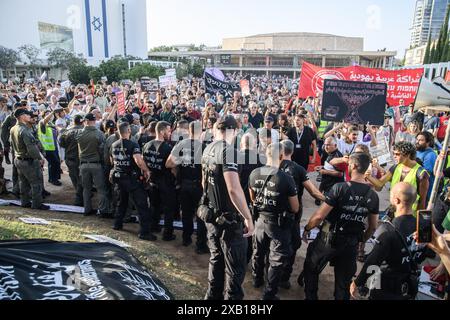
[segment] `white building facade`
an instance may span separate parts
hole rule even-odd
[[[1,16],[0,27],[2,31],[0,35],[0,45],[8,48],[17,50],[21,45],[30,44],[42,50],[40,58],[45,59],[48,51],[54,48],[62,48],[83,56],[91,64],[95,65],[116,55],[129,55],[141,58],[146,58],[148,53],[147,36],[147,15],[146,0],[41,0],[37,1],[29,0],[1,0],[0,5]]]

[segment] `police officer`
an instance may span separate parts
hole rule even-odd
[[[292,177],[288,174],[279,169],[282,152],[282,145],[276,142],[268,146],[266,150],[267,161],[267,165],[263,167],[255,169],[251,174],[249,180],[250,196],[256,209],[259,214],[255,226],[254,246],[252,264],[253,285],[256,289],[263,284],[266,257],[268,254],[269,267],[267,273],[267,284],[264,291],[263,300],[277,300],[278,286],[282,275],[291,255],[291,236],[290,231],[294,218],[294,214],[299,211],[299,205],[295,183]]]
[[[300,223],[303,212],[302,199],[305,188],[312,197],[320,201],[326,200],[324,196],[309,179],[307,175],[307,172],[303,167],[291,160],[295,149],[294,143],[290,140],[284,140],[281,142],[282,150],[280,169],[291,176],[294,180],[297,189],[297,193],[299,204],[299,211],[294,214],[294,219],[291,225],[291,254],[288,262],[282,276],[281,281],[279,286],[285,289],[290,289],[290,284],[289,280],[292,273],[297,251],[301,246],[300,227]]]
[[[12,145],[15,155],[14,164],[17,167],[21,193],[20,194],[22,207],[43,210],[48,210],[49,206],[42,204],[42,185],[43,183],[42,168],[44,161],[37,146],[38,143],[30,131],[29,126],[31,119],[31,112],[24,109],[19,109],[15,111],[14,115],[17,120],[17,124],[10,131]],[[31,200],[30,198],[31,191]]]
[[[203,192],[201,181],[202,176],[201,163],[203,145],[199,138],[202,132],[201,123],[197,121],[189,123],[189,139],[184,139],[177,143],[173,149],[166,163],[166,168],[180,168],[178,173],[181,181],[180,198],[182,214],[183,232],[183,246],[189,246],[192,242],[191,237],[193,233],[193,219]],[[209,253],[206,241],[206,228],[203,220],[197,219],[197,236],[196,251],[198,254]]]
[[[416,231],[416,219],[413,215],[413,205],[417,197],[416,189],[409,184],[404,182],[399,182],[391,191],[390,202],[395,208],[395,217],[392,222],[383,222],[376,231],[374,236],[376,243],[373,249],[367,258],[358,276],[350,287],[350,292],[353,297],[357,298],[357,289],[365,287],[367,279],[371,276],[374,266],[383,269],[381,277],[375,284],[379,284],[377,288],[371,288],[369,299],[376,300],[403,300],[414,299],[417,292],[417,284],[411,283],[417,276],[417,267],[426,257],[424,246],[419,246],[415,243],[413,235]]]
[[[170,169],[166,168],[166,162],[173,148],[169,145],[171,129],[171,125],[167,122],[161,121],[156,125],[156,139],[146,144],[143,149],[143,156],[147,165],[151,172],[151,176],[150,180],[151,184],[150,197],[153,208],[151,220],[151,232],[160,232],[161,230],[159,225],[161,212],[164,214],[164,226],[163,241],[172,241],[176,239],[174,232],[173,222],[176,209],[176,204],[174,200],[175,194],[175,179]]]
[[[242,285],[245,275],[247,242],[245,238],[249,237],[253,234],[254,228],[253,221],[242,189],[240,185],[237,160],[237,150],[230,146],[236,135],[237,123],[233,116],[225,116],[217,124],[216,141],[207,146],[202,156],[203,184],[209,205],[220,218],[214,223],[206,223],[207,230],[208,244],[211,253],[209,265],[208,288],[205,299],[210,300],[242,300],[244,296]],[[239,214],[244,218],[243,224]],[[246,229],[243,236],[244,225]]]
[[[145,240],[154,241],[158,238],[150,233],[150,217],[147,196],[143,185],[149,178],[150,172],[143,159],[139,146],[134,142],[130,141],[131,129],[129,122],[121,122],[118,126],[119,132],[121,139],[115,142],[112,146],[112,162],[114,166],[111,173],[111,179],[114,184],[116,191],[119,195],[119,203],[114,225],[113,230],[123,230],[123,221],[128,205],[129,194],[131,196],[138,212],[139,216],[140,227],[139,238]]]
[[[60,146],[65,149],[65,162],[68,168],[71,181],[76,191],[75,201],[74,206],[83,206],[83,191],[80,173],[80,164],[77,140],[75,138],[83,128],[83,117],[80,115],[75,115],[74,119],[74,123],[66,130],[62,132],[59,142]]]
[[[10,132],[12,127],[16,125],[17,121],[13,112],[7,116],[2,124],[1,131],[1,141],[3,145],[4,154],[6,159],[6,163],[8,164],[9,154],[11,149],[10,136]],[[20,196],[20,190],[18,176],[17,168],[13,160],[12,175],[12,179],[13,185],[12,194],[19,198]],[[27,104],[25,103],[23,104],[18,102],[14,104],[14,111],[21,109],[26,110]],[[12,154],[12,158],[14,159],[14,154]]]
[[[104,134],[96,128],[96,119],[94,115],[90,113],[85,116],[84,121],[85,127],[76,136],[76,140],[78,144],[80,163],[80,172],[83,191],[84,215],[86,216],[97,213],[92,208],[91,194],[94,182],[99,196],[99,212],[102,217],[109,217],[109,207],[105,189],[104,176],[102,165],[103,150],[105,141]]]
[[[336,300],[349,300],[350,296],[349,291],[351,280],[356,271],[356,263],[357,251],[359,242],[365,243],[372,235],[377,225],[379,209],[379,200],[378,196],[367,183],[365,179],[365,174],[371,162],[369,155],[362,153],[355,153],[350,156],[349,163],[350,182],[335,184],[326,196],[325,202],[313,215],[306,226],[302,238],[307,241],[310,231],[324,222],[321,231],[316,239],[309,245],[304,265],[305,294],[306,300],[318,300],[318,276],[328,261],[332,261],[335,273],[335,290],[334,295]],[[368,221],[367,229],[365,225],[366,217]]]

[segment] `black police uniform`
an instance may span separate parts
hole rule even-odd
[[[224,178],[224,173],[229,172],[234,172],[239,173],[239,168],[237,163],[238,155],[238,151],[224,141],[224,140],[212,142],[204,151],[202,161],[203,179],[205,179],[205,186],[210,207],[216,210],[218,215],[223,215],[229,223],[217,224],[206,223],[207,230],[208,244],[211,253],[209,267],[209,273],[208,278],[209,284],[205,299],[210,300],[242,300],[244,296],[242,286],[245,276],[246,262],[247,242],[243,235],[243,222],[235,207],[231,201]]]
[[[186,246],[192,242],[191,237],[193,233],[193,221],[198,205],[203,193],[202,182],[201,160],[203,149],[203,143],[199,140],[188,139],[180,141],[176,144],[171,153],[179,167],[179,176],[181,183],[180,198],[182,214],[183,232],[183,242]],[[198,252],[209,252],[206,241],[206,226],[202,220],[197,219],[197,248]]]
[[[175,239],[173,223],[176,207],[176,202],[174,199],[176,194],[175,183],[175,178],[171,172],[171,170],[166,168],[165,164],[172,150],[172,148],[169,143],[165,141],[153,140],[145,145],[143,151],[143,155],[146,163],[151,172],[150,202],[153,207],[151,219],[151,231],[158,232],[161,230],[159,225],[161,214],[162,212],[164,215],[164,229],[163,240],[169,241]]]
[[[383,272],[379,283],[381,287],[370,291],[370,299],[377,300],[402,300],[414,298],[416,294],[412,278],[417,278],[417,267],[426,257],[426,249],[425,245],[417,245],[413,237],[413,235],[416,230],[416,218],[411,215],[406,215],[395,218],[392,223],[383,222],[376,231],[374,235],[376,243],[373,249],[367,258],[358,276],[355,280],[355,284],[359,287],[365,286],[367,280],[372,272],[368,271],[368,267],[380,266]]]
[[[112,180],[114,184],[115,192],[119,195],[118,208],[116,212],[114,228],[120,230],[123,226],[123,221],[128,205],[129,196],[131,196],[138,212],[140,225],[139,237],[150,237],[150,232],[149,209],[147,199],[147,195],[144,189],[143,182],[141,179],[141,172],[133,157],[136,154],[141,154],[140,148],[136,143],[126,139],[120,139],[111,146],[113,162],[113,168],[111,174]]]
[[[299,212],[294,214],[294,218],[293,222],[291,226],[291,253],[288,264],[287,264],[282,276],[281,281],[284,282],[288,282],[292,273],[297,251],[301,246],[300,227],[300,223],[303,211],[302,202],[302,198],[304,191],[304,187],[303,183],[309,180],[306,170],[301,166],[294,162],[289,160],[283,160],[280,165],[280,169],[284,172],[290,175],[294,180],[297,191],[298,200],[300,205]]]
[[[298,195],[293,178],[289,175],[277,168],[265,166],[265,167],[255,169],[251,174],[249,180],[249,186],[254,192],[256,196],[254,204],[259,213],[255,226],[254,243],[252,265],[252,273],[255,286],[262,285],[264,277],[265,264],[267,253],[269,258],[269,266],[267,274],[267,285],[264,291],[263,299],[274,299],[278,291],[278,285],[291,255],[291,236],[290,231],[294,214],[289,211],[288,198]],[[286,214],[284,221],[279,218]]]
[[[347,183],[341,183],[334,185],[326,196],[325,203],[334,208],[325,220],[331,224],[331,229],[336,231],[336,236],[329,246],[325,240],[325,234],[322,230],[317,237],[308,247],[307,253],[304,266],[305,296],[307,300],[318,300],[318,279],[320,273],[328,262],[332,262],[335,273],[335,290],[334,295],[336,300],[350,300],[349,290],[352,277],[354,276],[357,268],[356,262],[358,243],[362,241],[362,237],[365,227],[365,219],[371,214],[379,214],[379,198],[375,191],[373,191],[369,185],[353,182]]]

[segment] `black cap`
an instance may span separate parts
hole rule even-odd
[[[272,116],[266,116],[265,118],[265,122],[274,122],[274,120]]]
[[[55,109],[54,108],[54,113],[59,113],[64,111],[64,109],[60,107],[59,107]]]
[[[23,107],[21,103],[20,102],[16,102],[13,107],[15,108],[13,109],[22,108]]]
[[[218,122],[217,128],[220,130],[232,129],[236,129],[237,127],[237,122],[235,118],[233,116],[229,115],[228,116],[222,117]]]
[[[124,117],[125,121],[126,121],[131,124],[133,124],[134,120],[134,119],[133,115],[129,114],[126,114]]]
[[[94,114],[90,113],[87,113],[89,114],[85,115],[84,119],[88,121],[96,121],[96,118]]]
[[[116,126],[115,122],[112,120],[107,120],[105,124],[105,128],[107,129],[111,128],[115,128]]]
[[[78,114],[74,116],[74,123],[76,124],[80,124],[84,121],[84,117],[81,115]]]
[[[31,117],[32,113],[25,109],[17,109],[14,113],[15,118],[18,118],[23,115],[30,115]]]

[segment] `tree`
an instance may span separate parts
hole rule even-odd
[[[141,79],[143,77],[157,78],[160,76],[164,75],[165,72],[163,68],[158,67],[145,63],[141,64],[139,64],[134,67],[131,69],[122,71],[120,74],[120,80],[129,79],[133,81]]]
[[[433,45],[432,46],[430,53],[430,59],[428,63],[434,63],[436,58],[436,46],[435,44]]]
[[[431,37],[431,33],[430,36],[429,36],[426,48],[426,51],[425,51],[423,64],[429,64],[431,59],[431,55],[430,57],[431,51],[431,42],[432,44]]]
[[[189,51],[203,51],[206,47],[206,45],[202,44],[198,47],[197,47],[193,44],[191,44],[188,50]]]
[[[31,70],[33,70],[34,74],[36,74],[35,69],[37,67],[38,63],[38,56],[40,55],[41,51],[41,50],[33,45],[29,44],[26,44],[19,47],[19,52],[25,56],[29,63]]]
[[[188,74],[192,74],[195,77],[199,77],[197,78],[203,77],[205,66],[200,63],[197,62],[192,65],[189,65],[188,70]]]
[[[150,52],[168,52],[177,51],[179,50],[171,46],[158,46],[160,47],[155,47],[150,50]]]
[[[94,79],[95,82],[98,82],[101,78],[106,76],[109,82],[116,82],[121,80],[120,75],[122,72],[128,69],[128,61],[137,58],[131,57],[114,56],[110,59],[101,63],[98,68],[95,68],[90,74],[91,79]]]
[[[445,62],[450,61],[450,60],[448,60],[449,55],[450,51],[450,46],[449,37],[447,36],[446,42],[445,42],[443,51],[441,57],[441,62]]]
[[[69,70],[70,66],[76,64],[81,64],[86,62],[82,57],[82,55],[77,56],[72,52],[65,50],[61,48],[55,48],[51,50],[47,53],[48,63],[56,68],[59,68],[61,74],[60,78],[62,78],[63,70]]]
[[[438,42],[438,46],[439,52],[438,50],[437,58],[440,60],[436,62],[443,62],[446,57],[446,48],[448,45],[448,32],[450,13],[450,5],[447,6],[446,16],[442,27],[441,27],[439,40]]]
[[[70,65],[69,70],[69,79],[72,83],[77,84],[84,84],[89,85],[90,83],[90,74],[95,68],[91,66],[89,66],[85,63],[75,63]]]
[[[14,67],[17,62],[21,61],[19,53],[15,50],[6,48],[7,47],[0,46],[0,69],[4,69],[6,72],[6,69]]]

